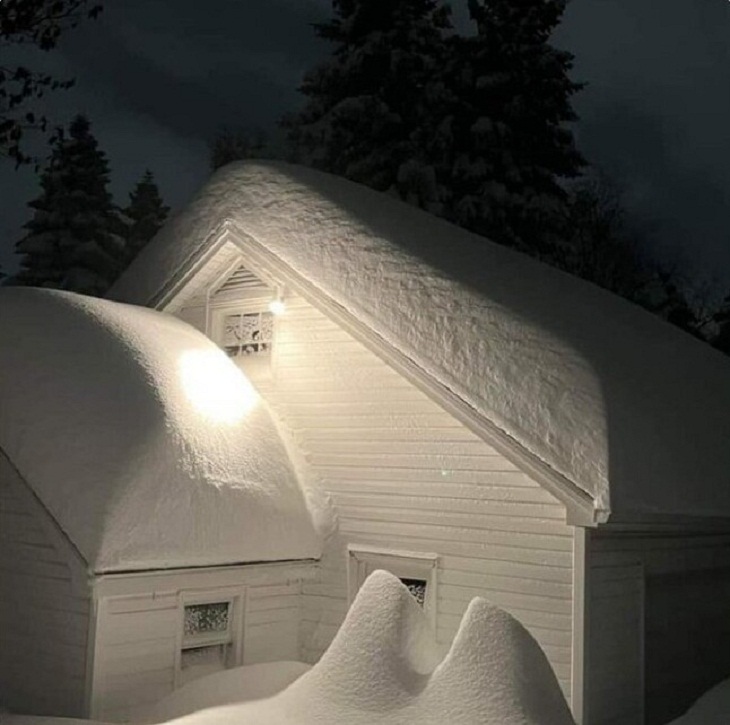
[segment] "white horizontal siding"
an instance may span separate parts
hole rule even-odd
[[[79,717],[85,715],[85,685],[90,604],[83,563],[4,456],[0,455],[0,641],[0,701],[15,712]]]
[[[207,316],[205,304],[199,304],[201,305],[187,307],[181,310],[177,314],[178,317],[205,334],[206,331],[207,323]]]
[[[606,725],[619,722],[628,725],[642,725],[644,718],[643,654],[644,570],[640,564],[629,561],[619,563],[602,559],[600,552],[594,552],[591,558],[589,603],[588,660],[589,724],[594,725]]]
[[[124,720],[133,714],[132,707],[149,705],[172,691],[174,686],[176,654],[180,618],[177,592],[150,594],[101,599],[98,603],[93,685],[92,718],[113,721]]]
[[[437,553],[440,557],[437,636],[447,647],[472,596],[485,596],[515,614],[541,642],[567,694],[570,688],[572,580],[572,529],[565,524],[565,507],[511,463],[346,332],[301,299],[288,298],[286,314],[276,319],[271,378],[258,386],[296,440],[314,474],[331,494],[339,516],[340,528],[323,559],[320,581],[305,583],[302,612],[302,655],[310,661],[319,657],[334,636],[347,611],[345,548],[348,543]]]
[[[297,581],[284,584],[254,587],[250,587],[247,592],[247,605],[245,621],[245,637],[243,653],[244,664],[249,664],[281,660],[299,660],[299,624],[301,616],[301,583]]]
[[[672,534],[634,534],[604,530],[591,533],[590,612],[590,725],[642,722],[652,725],[660,725],[678,716],[703,692],[723,677],[730,676],[730,535],[683,532]],[[642,571],[641,596],[637,593],[636,570]]]
[[[117,722],[133,718],[137,713],[173,691],[176,681],[175,670],[181,642],[181,594],[215,598],[238,597],[237,602],[243,609],[242,663],[247,664],[277,660],[299,660],[299,635],[301,582],[286,575],[292,571],[274,564],[270,566],[234,567],[238,574],[238,585],[230,568],[214,568],[189,572],[185,575],[149,577],[130,575],[128,588],[139,593],[102,597],[98,606],[94,682],[93,718]],[[247,576],[253,581],[265,579],[273,583],[246,585]],[[147,593],[137,591],[144,580],[150,584]],[[122,589],[125,583],[116,576],[115,588]]]

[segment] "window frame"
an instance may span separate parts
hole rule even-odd
[[[211,301],[208,313],[208,337],[228,356],[224,346],[225,326],[225,318],[230,315],[265,314],[272,314],[272,332],[268,351],[246,355],[229,356],[230,360],[241,367],[247,375],[253,378],[267,380],[273,379],[276,351],[276,340],[279,321],[277,316],[269,311],[269,305],[272,300],[271,291],[249,297],[217,302]]]
[[[178,622],[177,626],[174,683],[175,690],[182,685],[182,656],[184,651],[197,648],[225,645],[231,645],[232,660],[226,669],[241,665],[243,660],[243,641],[246,588],[228,589],[199,591],[181,591],[178,595]],[[225,632],[206,633],[201,635],[185,636],[185,610],[186,606],[227,603],[229,608],[228,626]]]
[[[390,549],[357,544],[347,544],[347,565],[348,607],[352,604],[360,587],[370,573],[378,569],[382,569],[390,572],[399,578],[426,580],[426,590],[423,609],[429,621],[432,631],[436,633],[438,592],[438,570],[439,556],[434,553]]]

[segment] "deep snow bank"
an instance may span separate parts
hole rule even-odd
[[[161,723],[207,708],[270,697],[282,690],[311,668],[309,664],[293,661],[276,661],[242,666],[209,675],[190,682],[136,716],[134,723]]]
[[[171,316],[146,309],[56,291],[21,288],[0,288],[0,447],[95,572],[309,558],[320,556],[322,538],[313,521],[311,509],[317,506],[318,492],[303,489],[268,410],[238,368],[205,336]],[[316,520],[327,522],[319,511]]]
[[[207,710],[173,721],[182,725],[262,725],[407,725],[573,725],[573,721],[556,678],[542,650],[529,633],[511,615],[481,599],[472,600],[447,657],[440,659],[424,613],[402,584],[393,575],[380,571],[373,573],[364,584],[336,638],[318,663],[281,693],[269,699]]]
[[[700,697],[694,705],[681,717],[673,721],[668,725],[727,725],[730,721],[730,678],[720,683]]]

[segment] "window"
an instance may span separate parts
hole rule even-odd
[[[216,597],[212,595],[203,599],[198,598],[192,599],[186,595],[181,595],[181,610],[182,616],[178,666],[176,670],[176,687],[199,677],[240,664],[241,659],[240,614],[242,609],[241,596],[231,597]]]
[[[351,544],[348,548],[348,586],[349,604],[353,601],[360,587],[370,573],[376,570],[381,569],[391,572],[401,580],[424,610],[428,617],[434,630],[436,625],[437,585],[437,577],[438,555],[431,553],[411,552],[385,549]]]
[[[273,336],[273,313],[261,311],[259,312],[225,314],[223,321],[222,347],[230,357],[253,355],[260,355],[270,353]]]

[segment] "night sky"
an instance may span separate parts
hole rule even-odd
[[[43,107],[56,123],[66,123],[78,112],[86,113],[112,168],[112,191],[118,204],[126,204],[128,192],[148,166],[155,174],[166,202],[177,209],[203,184],[208,174],[207,141],[221,125],[272,128],[282,113],[302,103],[296,89],[304,71],[329,54],[329,46],[316,38],[309,24],[330,17],[330,0],[107,0],[101,17],[66,35],[55,52],[28,58],[27,65],[77,79],[76,88],[50,95]],[[730,1],[716,0],[573,0],[552,42],[576,55],[572,80],[589,84],[573,100],[580,119],[574,129],[580,150],[627,189],[626,203],[666,260],[702,279],[730,285]],[[15,265],[12,248],[32,210],[24,205],[39,193],[35,174],[27,169],[15,172],[11,161],[0,160],[0,261],[7,270]],[[457,28],[469,32],[465,0],[452,1]]]

